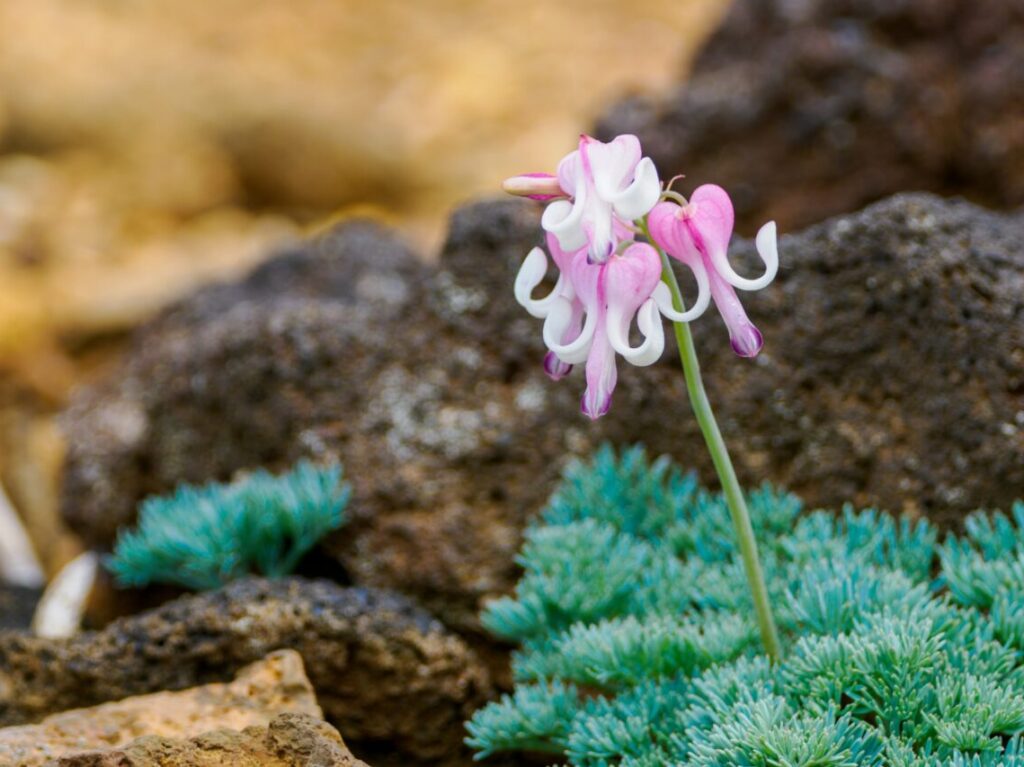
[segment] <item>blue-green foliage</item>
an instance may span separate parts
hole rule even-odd
[[[616,454],[606,446],[588,464],[573,465],[536,525],[529,529],[518,561],[525,571],[513,596],[490,602],[482,621],[494,634],[520,644],[513,658],[515,692],[479,711],[468,725],[469,741],[481,757],[508,750],[544,751],[579,767],[885,767],[1024,767],[1024,752],[1018,739],[1024,731],[1024,504],[1017,504],[1010,515],[972,515],[965,536],[939,543],[937,531],[925,521],[897,519],[873,510],[802,513],[798,499],[765,486],[747,496],[786,650],[782,662],[772,667],[762,655],[726,503],[662,458],[651,462],[639,447]]]
[[[278,477],[259,470],[232,484],[213,483],[200,487],[182,485],[170,496],[148,498],[141,505],[138,526],[135,530],[121,532],[107,565],[121,585],[142,586],[155,582],[174,584],[197,590],[214,589],[233,579],[253,572],[276,578],[290,573],[304,554],[324,535],[342,525],[351,488],[341,481],[340,466],[319,467],[302,461],[287,473]]]

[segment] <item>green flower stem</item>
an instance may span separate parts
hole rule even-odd
[[[751,592],[764,649],[770,658],[777,660],[780,656],[780,646],[748,509],[731,460],[704,387],[692,335],[688,323],[673,323],[690,401],[721,483],[730,511]],[[675,274],[665,253],[661,252],[663,268],[662,279],[670,289],[676,312],[684,311],[683,300]]]

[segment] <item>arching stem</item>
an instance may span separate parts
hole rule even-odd
[[[701,377],[699,363],[689,323],[673,323],[689,398],[718,476],[729,508],[752,597],[763,646],[768,656],[774,661],[780,657],[780,645],[748,509],[730,457],[716,420]],[[669,287],[676,312],[683,312],[685,308],[678,282],[667,255],[659,249],[663,264],[662,280]]]

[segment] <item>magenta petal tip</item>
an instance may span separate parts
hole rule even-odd
[[[549,352],[545,355],[543,365],[545,372],[552,380],[557,381],[569,374],[574,366],[564,362],[560,359],[553,352]]]
[[[763,346],[763,337],[759,330],[752,325],[749,325],[730,338],[731,347],[738,356],[748,358],[753,358],[758,354]]]
[[[592,420],[596,420],[606,414],[610,410],[611,402],[611,395],[606,396],[597,402],[589,402],[586,391],[581,399],[581,412]]]

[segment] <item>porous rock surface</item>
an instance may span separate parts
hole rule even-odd
[[[67,640],[49,640],[18,633],[0,634],[0,725],[27,723],[54,712],[161,690],[177,690],[230,678],[238,669],[280,648],[292,648],[300,654],[325,715],[353,742],[371,748],[384,741],[392,753],[405,760],[439,763],[462,758],[463,721],[490,693],[487,674],[462,640],[445,631],[437,621],[398,595],[366,589],[344,588],[329,582],[293,578],[277,581],[245,578],[221,590],[175,600],[149,612],[116,621],[99,632],[86,632]]]
[[[192,738],[182,739],[157,736],[144,736],[122,747],[82,752],[59,757],[47,763],[47,767],[173,767],[222,767],[226,765],[245,765],[249,767],[367,767],[365,763],[355,758],[347,748],[338,731],[325,722],[307,714],[289,713],[279,715],[266,726],[255,725],[240,731],[225,729],[214,730]]]
[[[628,98],[615,106],[599,121],[598,136],[635,132],[665,178],[686,173],[682,189],[713,181],[727,188],[734,197],[742,232],[752,233],[764,220],[777,219],[786,230],[857,209],[884,196],[909,189],[961,195],[992,207],[1011,208],[1024,202],[1024,0],[735,0],[725,21],[698,56],[686,82],[668,96]]]
[[[541,371],[540,324],[515,304],[510,285],[525,253],[538,239],[538,208],[521,201],[475,203],[456,212],[437,270],[402,277],[404,303],[349,302],[316,273],[337,271],[350,234],[343,227],[319,259],[286,256],[264,268],[282,287],[258,292],[264,301],[246,300],[248,282],[224,291],[228,301],[202,295],[139,332],[135,351],[115,379],[79,399],[67,417],[70,446],[64,485],[64,517],[95,544],[109,544],[114,527],[130,520],[142,495],[264,464],[281,470],[300,456],[341,459],[354,488],[351,523],[327,541],[327,549],[361,585],[387,586],[411,594],[451,625],[472,629],[483,598],[508,589],[517,577],[513,559],[524,523],[544,504],[568,458],[587,454],[605,439],[620,444],[639,440],[697,470],[708,485],[714,480],[671,349],[650,369],[622,365],[611,413],[594,424],[580,415],[581,371],[556,384]],[[771,480],[798,492],[811,506],[837,507],[847,502],[924,513],[946,523],[979,506],[1003,506],[1024,493],[1024,224],[1020,215],[993,214],[967,203],[913,193],[781,238],[781,271],[774,286],[743,298],[767,342],[754,362],[734,357],[714,310],[694,324],[707,384],[743,483]],[[298,300],[288,298],[289,284],[324,286]],[[735,245],[737,264],[751,258],[752,247],[742,240]]]
[[[16,764],[20,767],[36,767],[56,757],[79,751],[123,746],[137,738],[149,735],[171,738],[193,737],[214,729],[242,729],[254,726],[265,726],[279,714],[298,713],[323,718],[311,685],[305,674],[301,657],[294,650],[281,650],[241,670],[232,682],[216,683],[173,692],[158,692],[82,709],[75,709],[51,715],[37,724],[0,728],[0,764]]]

